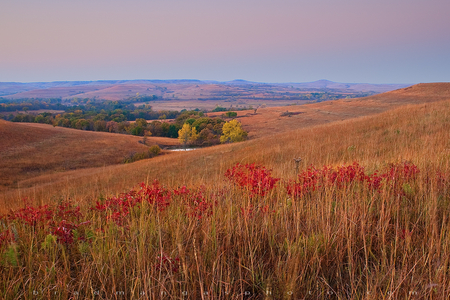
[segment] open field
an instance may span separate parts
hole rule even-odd
[[[284,107],[276,107],[258,108],[255,115],[254,110],[238,111],[238,120],[243,124],[243,128],[249,133],[249,137],[253,138],[265,136],[296,129],[303,128],[361,117],[380,113],[403,105],[425,103],[450,99],[450,83],[434,83],[432,84],[421,84],[406,88],[381,94],[363,98],[349,99],[343,99],[303,105],[295,105]],[[224,113],[208,113],[208,116],[218,116]],[[291,113],[291,116],[281,116],[287,112]]]
[[[222,145],[188,152],[179,152],[133,163],[42,175],[27,181],[28,186],[2,193],[0,201],[4,213],[13,208],[9,215],[1,218],[0,240],[1,258],[0,271],[1,297],[10,299],[59,298],[93,299],[98,298],[191,299],[447,299],[450,295],[450,221],[446,212],[450,211],[450,100],[445,91],[437,92],[437,86],[425,93],[414,91],[418,98],[408,105],[404,91],[393,98],[356,100],[351,109],[363,110],[364,106],[357,101],[373,101],[369,115],[301,128],[293,128],[268,135],[263,134],[246,142]],[[335,103],[330,105],[341,107],[343,116],[346,103]],[[27,204],[19,202],[24,196],[33,199]],[[293,158],[301,159],[297,167]]]
[[[158,144],[162,146],[173,145],[179,145],[177,140],[167,138],[151,137],[147,138],[147,147],[140,143],[143,137],[96,132],[89,132],[58,127],[54,127],[50,125],[30,123],[13,123],[0,120],[0,134],[2,141],[0,145],[0,167],[2,171],[0,175],[0,190],[11,188],[17,188],[18,184],[28,186],[24,180],[45,174],[49,174],[76,169],[100,167],[121,163],[125,157],[132,153],[147,151],[149,145]]]
[[[236,162],[259,162],[274,170],[276,176],[293,175],[293,157],[303,157],[302,167],[312,164],[317,165],[351,163],[354,159],[373,170],[389,161],[409,160],[420,160],[421,166],[427,166],[427,160],[437,162],[446,158],[450,148],[449,132],[444,130],[448,124],[446,115],[441,117],[441,122],[432,123],[430,115],[446,112],[447,101],[416,106],[412,105],[399,108],[376,115],[289,131],[275,135],[268,135],[241,143],[216,146],[188,152],[180,152],[130,164],[90,169],[42,176],[27,180],[27,185],[34,186],[30,189],[20,188],[20,195],[32,196],[41,201],[55,197],[54,191],[65,198],[78,198],[83,199],[88,195],[94,198],[100,195],[111,195],[131,188],[138,182],[149,182],[156,178],[168,185],[187,184],[205,184],[213,182],[220,182],[219,178],[228,167]],[[19,190],[3,195],[9,201],[18,196]],[[55,190],[47,186],[53,181],[57,182]],[[39,188],[39,182],[45,182],[45,188]],[[426,112],[425,119],[420,121],[422,112]],[[429,135],[428,132],[432,133],[436,132],[440,135]],[[348,147],[354,147],[354,151],[348,151]],[[417,128],[423,123],[424,129]],[[417,124],[409,129],[409,124]],[[66,178],[63,183],[60,178]]]
[[[274,100],[242,99],[220,100],[201,100],[195,99],[193,100],[158,100],[150,102],[153,110],[175,110],[179,111],[184,109],[189,110],[197,109],[211,111],[218,106],[231,110],[237,110],[256,108],[262,104],[266,107],[279,107],[291,105],[300,105],[312,102],[308,100],[290,100],[286,99]],[[134,105],[140,105],[144,103],[137,103]]]
[[[92,168],[105,166],[120,163],[129,153],[142,151],[147,148],[137,142],[143,138],[105,133],[80,131],[40,124],[12,123],[1,121],[2,136],[6,137],[1,145],[0,152],[2,158],[2,189],[22,187],[33,186],[33,190],[39,186],[38,182],[49,182],[52,173],[59,172],[53,176],[59,180],[60,172],[66,170],[73,170],[81,168],[89,168],[89,172],[96,172]],[[354,99],[344,99],[296,106],[259,108],[255,115],[253,111],[238,111],[238,119],[249,133],[250,139],[269,136],[270,144],[279,139],[278,134],[304,128],[377,114],[410,103],[429,103],[450,98],[450,83],[437,83],[435,84],[423,84],[382,94],[364,98]],[[147,141],[149,145],[153,143],[164,146],[177,145],[177,140],[165,138],[150,137]],[[164,159],[179,161],[178,155],[185,155],[171,153],[169,157]],[[286,111],[293,113],[300,113],[290,116],[279,116]],[[215,147],[211,149],[196,150],[195,154],[201,151],[217,151]],[[210,116],[220,115],[223,113],[209,113]],[[287,145],[291,143],[287,140],[283,143]]]

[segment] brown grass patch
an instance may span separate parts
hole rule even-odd
[[[89,168],[105,166],[122,162],[124,157],[133,153],[147,151],[148,147],[155,144],[164,145],[178,145],[178,140],[174,139],[155,137],[147,137],[147,147],[140,143],[142,137],[124,135],[99,132],[90,132],[51,126],[44,124],[22,123],[13,123],[0,120],[0,135],[2,139],[0,146],[0,167],[1,171],[0,178],[0,190],[13,187],[17,188],[17,182],[41,175],[83,168]]]

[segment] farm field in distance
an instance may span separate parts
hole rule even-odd
[[[343,99],[298,105],[274,106],[266,98],[266,106],[237,112],[237,119],[248,133],[248,141],[213,146],[186,152],[173,152],[126,164],[120,162],[131,151],[144,151],[151,145],[179,145],[178,139],[147,136],[147,147],[141,143],[142,137],[71,129],[42,124],[0,122],[1,143],[0,234],[0,296],[7,299],[33,298],[86,298],[201,299],[207,296],[217,299],[443,299],[450,295],[450,220],[447,214],[450,209],[450,83],[422,84],[361,98]],[[208,112],[207,117],[221,116],[224,112]],[[173,93],[181,103],[182,91]],[[190,87],[192,94],[200,91],[190,83]]]

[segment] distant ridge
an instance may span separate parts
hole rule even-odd
[[[82,98],[113,100],[121,100],[136,96],[136,92],[142,95],[156,95],[163,98],[167,96],[177,97],[184,100],[199,99],[200,94],[205,98],[216,98],[221,94],[231,93],[230,86],[237,90],[232,92],[233,97],[247,97],[253,94],[260,94],[271,89],[287,94],[306,92],[328,92],[353,94],[358,93],[367,93],[372,94],[385,92],[410,86],[406,84],[379,84],[357,83],[338,83],[327,80],[321,80],[303,83],[265,83],[248,81],[240,79],[225,82],[190,79],[157,80],[139,79],[137,80],[109,80],[87,81],[64,81],[24,83],[16,82],[0,82],[0,97],[8,99],[31,98],[60,98],[65,99],[77,97]],[[203,86],[209,86],[205,90]]]

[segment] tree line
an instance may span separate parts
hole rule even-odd
[[[226,122],[222,118],[216,117],[215,118],[207,117],[203,112],[198,110],[177,112],[167,111],[156,112],[159,117],[159,120],[149,121],[144,118],[136,118],[136,114],[119,109],[108,112],[102,112],[95,114],[79,110],[58,114],[46,112],[35,115],[33,114],[19,114],[13,117],[10,121],[17,122],[30,122],[48,124],[55,126],[84,130],[128,134],[146,137],[150,136],[176,138],[179,138],[179,134],[184,124],[188,125],[191,131],[195,130],[194,137],[190,136],[184,144],[199,146],[208,146],[220,143],[223,132],[223,127]],[[168,117],[174,120],[165,120]]]

